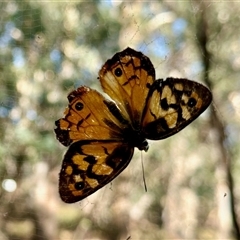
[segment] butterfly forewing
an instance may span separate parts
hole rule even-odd
[[[180,131],[195,119],[208,107],[212,100],[212,96],[210,91],[206,87],[201,84],[185,79],[172,78],[168,78],[164,81],[160,80],[155,81],[150,90],[145,108],[144,113],[142,124],[144,134],[147,139],[157,140],[166,138]]]
[[[71,203],[81,200],[93,193],[114,179],[129,163],[133,155],[134,149],[125,143],[110,141],[79,141],[71,145],[64,157],[62,168],[60,173],[59,188],[60,196],[64,202]]]
[[[135,125],[139,124],[148,94],[149,90],[149,86],[154,82],[155,78],[155,71],[151,62],[147,57],[140,52],[135,51],[130,48],[128,48],[123,51],[114,55],[113,58],[108,60],[104,65],[100,71],[99,74],[100,79],[103,89],[115,102],[121,111],[121,112],[126,119],[133,124],[136,123]]]
[[[58,139],[63,145],[67,146],[73,142],[81,140],[89,140],[96,139],[101,140],[105,139],[121,138],[122,123],[118,121],[109,110],[109,106],[115,106],[113,103],[107,100],[98,92],[87,87],[81,87],[69,94],[68,98],[69,102],[69,106],[65,111],[65,117],[55,122],[57,127],[55,130]],[[111,129],[109,126],[111,123]]]

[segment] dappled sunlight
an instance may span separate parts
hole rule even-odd
[[[174,1],[148,2],[141,1],[51,2],[33,2],[6,1],[0,3],[2,9],[0,39],[1,88],[0,93],[0,183],[1,205],[0,239],[129,239],[237,239],[239,235],[237,229],[240,211],[238,187],[240,183],[239,164],[240,101],[239,80],[240,59],[239,54],[239,34],[237,30],[239,23],[239,3],[235,2],[208,3],[207,1],[183,3]],[[115,179],[97,192],[74,204],[67,204],[61,201],[58,188],[62,160],[67,149],[57,141],[54,131],[56,120],[62,118],[68,103],[67,97],[70,92],[82,85],[101,91],[98,74],[103,64],[117,52],[121,51],[128,46],[142,52],[150,58],[156,70],[156,78],[177,77],[186,78],[208,85],[213,94],[213,105],[185,129],[166,139],[155,141],[149,141],[149,149],[146,153],[135,149],[134,155],[128,167]],[[200,47],[204,39],[199,33],[199,28],[205,35],[205,49]]]

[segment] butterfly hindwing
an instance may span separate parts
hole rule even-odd
[[[79,201],[93,193],[111,181],[122,171],[126,168],[130,161],[134,152],[134,148],[125,143],[109,141],[91,141],[87,140],[85,141],[79,141],[71,145],[64,157],[62,168],[60,173],[59,188],[60,196],[64,202],[71,203]]]
[[[185,79],[172,78],[168,78],[164,81],[161,79],[155,81],[150,90],[149,93],[145,108],[142,122],[142,126],[144,134],[147,139],[157,140],[166,138],[178,132],[188,125],[202,113],[208,107],[212,100],[212,96],[210,91],[206,87],[199,83]]]
[[[112,98],[116,104],[125,118],[134,125],[139,125],[142,114],[148,94],[150,85],[152,85],[155,79],[155,70],[149,58],[144,55],[140,52],[138,52],[130,48],[125,49],[125,50],[114,55],[113,58],[108,60],[103,66],[99,73],[99,76],[101,84],[105,93]]]

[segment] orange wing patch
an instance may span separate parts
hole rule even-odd
[[[121,122],[113,116],[109,110],[109,106],[114,103],[107,100],[98,92],[87,87],[81,87],[76,90],[70,93],[68,97],[69,104],[68,108],[64,111],[65,117],[56,121],[57,128],[55,130],[58,139],[63,145],[67,146],[74,142],[81,140],[99,139],[100,140],[114,139],[118,137],[121,133],[121,129],[123,126]],[[111,123],[115,127],[110,129],[107,123]]]
[[[123,115],[127,119],[133,123],[135,122],[139,124],[145,104],[146,100],[149,90],[149,88],[153,83],[155,79],[155,71],[153,66],[149,58],[144,55],[140,52],[136,52],[129,48],[121,52],[114,55],[112,59],[108,60],[103,66],[99,73],[100,81],[104,91],[106,93],[113,99]]]

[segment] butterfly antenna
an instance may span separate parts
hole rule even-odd
[[[145,191],[146,193],[147,191],[147,187],[146,183],[145,174],[143,162],[143,155],[141,151],[141,160],[142,170],[143,176],[143,180]]]

